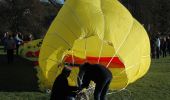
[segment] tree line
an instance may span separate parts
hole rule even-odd
[[[1,0],[0,3],[0,15],[1,13],[0,20],[0,34],[1,34],[8,31],[15,32],[20,32],[25,34],[30,33],[32,33],[35,37],[39,38],[43,36],[46,32],[52,21],[54,19],[58,12],[61,7],[61,5],[58,6],[58,8],[53,7],[50,3],[46,2],[40,2],[40,0]],[[170,34],[170,0],[121,0],[119,1],[128,8],[131,13],[140,23],[144,25],[144,26],[148,32],[149,36],[152,36],[158,33],[163,35]]]
[[[59,9],[54,7],[49,3],[45,2],[40,2],[40,0],[1,0],[0,3],[0,15],[1,13],[0,20],[0,34],[2,34],[6,32],[11,32],[13,33],[20,32],[24,34],[29,34],[29,33],[33,34],[35,38],[39,38],[41,37],[45,34],[48,29],[48,28],[52,21],[55,17],[56,16]]]
[[[142,23],[148,32],[149,36],[151,36],[151,37],[158,34],[159,33],[161,35],[169,35],[170,33],[170,0],[120,0],[124,6],[125,5],[128,8],[134,17],[141,23]]]

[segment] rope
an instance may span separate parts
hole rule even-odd
[[[118,52],[125,42],[130,34],[130,30],[131,31],[130,29],[128,33],[121,44],[118,48],[115,53],[112,57],[108,64],[107,63],[106,69],[108,67],[113,59],[117,54]],[[133,23],[130,28],[131,29],[133,25]]]
[[[102,39],[102,43],[99,54],[98,63],[99,64],[101,56],[101,55],[103,48],[104,41]]]
[[[85,52],[86,62],[87,60],[87,38],[85,38]]]

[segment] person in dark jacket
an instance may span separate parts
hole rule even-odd
[[[86,63],[81,66],[80,67],[79,75],[77,76],[79,76],[78,79],[78,83],[81,88],[88,88],[88,87],[90,83],[90,81],[94,81],[95,85],[96,83],[94,94],[94,100],[105,100],[106,98],[106,94],[109,88],[110,83],[112,79],[112,74],[109,69],[108,70],[105,66],[98,64],[92,64]]]
[[[14,57],[14,50],[16,47],[15,41],[12,36],[13,35],[9,35],[8,39],[5,41],[5,46],[7,50],[7,57],[8,63],[13,63]]]
[[[164,57],[168,56],[166,55],[167,47],[167,41],[165,37],[164,37],[162,41],[162,49],[163,57]]]
[[[53,85],[52,89],[51,96],[50,100],[73,100],[70,98],[74,98],[76,96],[76,92],[73,91],[76,91],[78,90],[78,87],[74,86],[69,86],[67,78],[68,78],[71,72],[71,71],[70,67],[67,67],[65,66],[62,71],[62,72],[56,79]]]

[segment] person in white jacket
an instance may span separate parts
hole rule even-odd
[[[18,51],[19,47],[23,42],[23,40],[19,37],[19,33],[17,33],[15,37],[16,45],[16,55],[18,55]]]
[[[161,38],[157,37],[156,42],[156,56],[159,60],[160,52],[160,46],[161,44],[160,39]]]

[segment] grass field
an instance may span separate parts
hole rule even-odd
[[[170,57],[166,57],[168,58],[160,58],[159,60],[155,59],[152,60],[152,63],[150,68],[147,74],[142,78],[138,80],[134,83],[129,85],[125,90],[108,95],[108,100],[170,100]],[[4,85],[3,82],[6,81],[8,82],[5,89],[3,86],[0,86],[0,100],[49,100],[49,94],[43,93],[38,91],[36,85],[37,87],[37,83],[35,83],[36,79],[35,73],[33,68],[27,61],[28,65],[30,66],[23,67],[16,64],[14,64],[15,69],[11,67],[9,67],[11,70],[11,72],[6,72],[4,71],[9,71],[5,69],[6,67],[2,61],[0,66],[4,66],[2,67],[0,67],[0,76],[1,74],[0,80],[0,84]],[[12,74],[12,71],[13,72],[17,73],[21,73],[19,77],[17,75],[14,77],[18,77],[18,80],[16,78],[16,82],[12,83],[12,81],[13,79],[7,76],[1,76],[3,75],[7,75],[6,73]],[[18,83],[21,88],[20,90],[20,87],[17,91],[17,87],[12,90],[13,91],[10,90],[5,92],[6,87],[7,88],[10,89],[10,85],[12,88],[13,84],[17,84],[15,85],[16,87]],[[18,61],[21,60],[24,62],[27,62],[19,58],[18,57]],[[21,69],[16,71],[18,72],[13,71],[12,70],[18,69],[16,68]],[[34,81],[34,83],[28,83],[31,81]],[[19,71],[22,70],[26,71],[25,72],[21,71],[21,72]],[[29,86],[29,84],[32,84],[32,86]],[[21,64],[19,65],[22,65],[22,62],[20,62]],[[32,75],[27,75],[30,73]],[[26,76],[22,75],[25,74]]]
[[[158,60],[153,59],[152,62],[149,72],[142,78],[127,87],[127,90],[125,90],[121,92],[115,93],[109,96],[109,100],[170,100],[170,57],[166,57],[168,58],[162,58]]]

